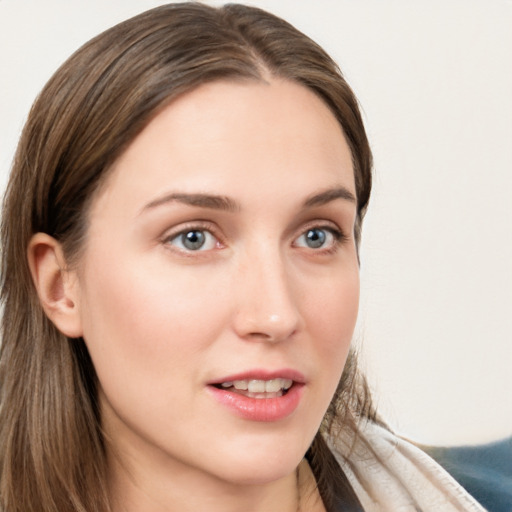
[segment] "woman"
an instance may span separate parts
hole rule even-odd
[[[413,510],[478,510],[482,509],[428,458],[381,427],[349,346],[358,306],[358,242],[371,188],[371,155],[355,97],[334,64],[321,48],[285,22],[257,9],[234,5],[217,9],[198,4],[175,4],[148,11],[103,33],[84,46],[57,71],[34,105],[20,142],[6,196],[2,228],[4,317],[1,362],[1,505],[7,511],[252,510],[256,511]]]

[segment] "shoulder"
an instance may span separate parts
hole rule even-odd
[[[372,422],[361,424],[358,434],[354,436],[341,435],[327,440],[337,460],[352,485],[366,512],[482,512],[486,510],[474,500],[448,473],[425,453],[411,443],[395,435],[388,430]]]

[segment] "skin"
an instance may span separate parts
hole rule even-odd
[[[56,304],[52,319],[65,333],[84,337],[99,378],[101,414],[107,438],[112,495],[118,511],[297,511],[297,466],[302,510],[323,510],[309,466],[302,459],[317,430],[342,373],[356,320],[359,294],[359,272],[353,230],[356,212],[354,176],[350,152],[340,126],[324,103],[305,87],[286,81],[206,84],[176,100],[159,113],[119,158],[91,204],[87,241],[77,268],[64,273],[54,270],[52,285],[39,286],[53,291]],[[255,368],[270,370],[289,368],[302,372],[306,380],[298,407],[286,418],[270,422],[253,421],[240,417],[211,397],[207,384],[222,377]],[[58,244],[36,236],[31,247],[33,274],[43,281],[45,270],[62,257]],[[230,198],[230,210],[169,200],[170,194],[206,194]],[[207,242],[198,250],[188,250],[179,234],[200,229]],[[344,189],[343,197],[324,198],[324,204],[304,206],[307,199],[331,189]],[[304,234],[316,227],[326,236],[322,247],[310,247]]]

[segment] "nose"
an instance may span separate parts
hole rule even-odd
[[[288,268],[278,249],[261,251],[256,254],[248,255],[240,265],[237,275],[236,290],[237,288],[234,321],[234,330],[239,337],[246,340],[270,342],[274,343],[290,339],[301,327],[301,317],[298,305],[299,297]]]

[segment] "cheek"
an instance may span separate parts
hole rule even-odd
[[[356,265],[352,268],[345,270],[338,275],[334,274],[328,277],[322,286],[318,285],[315,291],[308,294],[303,310],[307,318],[306,322],[311,330],[317,334],[319,340],[325,340],[321,345],[329,353],[342,352],[342,347],[350,343],[357,319],[359,303],[359,273]]]
[[[359,273],[357,265],[354,265],[353,270],[344,272],[338,279],[333,279],[317,294],[311,294],[305,309],[314,350],[318,357],[321,376],[318,381],[323,385],[326,398],[325,403],[329,403],[335,391],[344,368],[350,347],[357,319],[359,303]]]
[[[208,346],[220,326],[220,319],[223,315],[216,297],[214,283],[198,276],[192,281],[187,275],[187,271],[166,275],[140,265],[131,264],[125,265],[121,264],[99,267],[99,271],[89,274],[85,279],[87,285],[83,299],[84,336],[91,352],[110,356],[116,359],[123,358],[123,363],[144,368],[142,362],[151,363],[155,371],[168,372],[170,361],[178,367],[190,357],[189,353]]]
[[[211,356],[211,348],[218,337],[225,315],[214,292],[215,283],[204,279],[199,275],[192,279],[186,269],[174,274],[166,273],[161,266],[137,264],[133,261],[126,263],[118,260],[116,265],[106,265],[102,267],[91,265],[98,272],[90,272],[86,277],[87,286],[84,290],[83,303],[84,337],[99,379],[105,410],[104,421],[118,432],[119,428],[112,418],[118,417],[135,431],[144,431],[146,437],[157,439],[166,430],[170,435],[183,424],[198,416],[198,408],[201,404],[197,392],[205,378],[202,372]]]

